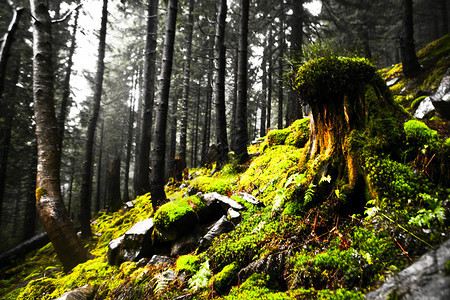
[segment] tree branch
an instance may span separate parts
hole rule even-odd
[[[55,20],[54,20],[51,22],[52,24],[61,23],[65,21],[66,21],[66,20],[72,13],[80,8],[83,4],[78,4],[77,7],[76,7],[67,13],[62,18]]]

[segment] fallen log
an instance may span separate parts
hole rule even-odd
[[[46,232],[43,232],[25,241],[11,249],[1,254],[0,255],[0,268],[6,267],[16,260],[25,257],[25,255],[32,251],[41,248],[51,241],[50,240]]]

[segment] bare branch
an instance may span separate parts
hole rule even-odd
[[[65,21],[66,21],[71,14],[75,11],[79,9],[83,4],[78,4],[77,7],[76,7],[67,13],[60,19],[54,20],[51,22],[52,24],[61,23]]]

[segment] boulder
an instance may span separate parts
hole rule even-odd
[[[67,292],[65,293],[61,296],[55,299],[56,300],[84,300],[93,299],[93,297],[95,293],[95,288],[89,285],[85,285],[83,286]]]
[[[181,237],[177,240],[172,243],[170,255],[173,256],[178,256],[190,253],[196,249],[205,233],[207,232],[207,225],[197,225],[194,229],[187,234]]]
[[[430,97],[427,97],[421,101],[417,109],[414,114],[414,117],[419,119],[423,119],[424,118],[430,113],[434,111],[435,109],[434,105]]]
[[[229,208],[227,212],[227,216],[228,218],[234,226],[235,226],[241,222],[242,218],[241,214],[233,209],[231,208]]]
[[[244,210],[248,209],[246,207],[240,204],[231,198],[221,195],[216,192],[212,192],[214,193],[209,193],[204,195],[204,198],[206,202],[212,201],[212,202],[216,201],[221,205],[225,212],[226,211],[230,208],[230,207],[237,211]]]
[[[199,250],[200,252],[208,248],[214,239],[224,233],[230,232],[234,229],[234,225],[228,220],[226,216],[222,216],[209,230],[201,239],[200,241]]]
[[[276,280],[281,287],[285,286],[283,275],[284,268],[286,260],[291,256],[292,252],[291,248],[286,249],[285,247],[281,247],[275,254],[271,254],[265,257],[259,259],[251,263],[247,266],[238,272],[238,278],[239,282],[243,282],[253,274],[256,273],[264,273],[270,275],[271,279]]]
[[[444,118],[450,121],[450,68],[446,73],[442,79],[438,88],[435,94],[430,97],[433,104],[439,114]]]
[[[446,242],[425,254],[412,265],[390,278],[376,290],[371,292],[366,295],[366,300],[397,299],[433,299],[440,300],[449,299],[450,291],[450,276],[449,271],[445,266],[449,264],[450,258],[450,240],[447,240]]]
[[[108,246],[108,260],[110,264],[118,265],[125,261],[137,261],[141,258],[149,255],[152,247],[152,241],[151,237],[154,226],[153,219],[151,218],[139,222],[134,225],[122,236],[111,241]]]
[[[241,192],[237,194],[237,196],[243,199],[247,202],[256,206],[260,207],[264,207],[264,204],[258,200],[252,195],[247,193]]]

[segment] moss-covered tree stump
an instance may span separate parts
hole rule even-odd
[[[333,188],[338,191],[333,193],[338,199],[342,195],[352,200],[353,204],[362,208],[365,203],[367,181],[364,175],[361,149],[367,145],[360,145],[368,142],[367,137],[372,137],[372,146],[380,150],[391,147],[401,136],[401,125],[397,120],[403,113],[395,104],[387,87],[375,68],[368,60],[361,58],[328,57],[315,59],[303,65],[298,71],[294,79],[294,87],[303,105],[310,105],[310,139],[305,151],[302,166],[305,171],[304,184],[306,188],[318,185],[326,177],[331,176],[331,183],[326,191],[321,194],[330,193],[329,187]]]

